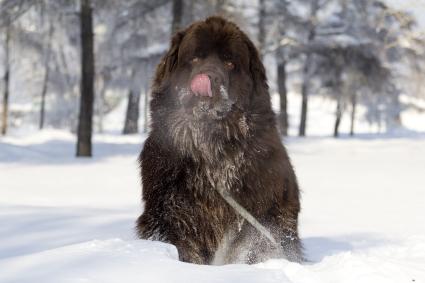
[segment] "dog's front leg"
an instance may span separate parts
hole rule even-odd
[[[179,257],[181,261],[199,264],[207,264],[209,260],[208,254],[201,248],[206,246],[199,242],[201,237],[197,234],[196,228],[197,224],[193,222],[193,218],[185,208],[183,203],[179,203],[179,207],[175,207],[171,204],[169,204],[160,208],[146,208],[143,214],[137,219],[137,231],[140,238],[145,239],[161,241],[175,245],[178,249]]]

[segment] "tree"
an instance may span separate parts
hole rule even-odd
[[[258,39],[261,55],[265,56],[270,54],[275,56],[276,60],[276,85],[280,100],[280,109],[277,121],[281,135],[287,135],[289,125],[287,109],[288,109],[287,86],[287,81],[288,77],[287,70],[287,64],[297,56],[292,56],[293,47],[290,43],[288,34],[292,33],[297,34],[300,29],[304,29],[305,23],[298,15],[294,14],[293,9],[290,9],[291,1],[283,0],[261,0],[258,4]]]
[[[419,88],[424,68],[424,37],[415,26],[412,16],[387,6],[384,1],[310,0],[275,0],[241,1],[219,0],[198,1],[188,0],[128,0],[124,1],[106,0],[89,0],[93,6],[93,18],[96,22],[96,43],[93,52],[96,56],[95,93],[93,109],[93,131],[108,127],[101,120],[129,97],[127,123],[121,127],[128,133],[137,118],[135,110],[140,102],[140,119],[145,118],[143,130],[148,129],[148,86],[155,66],[168,47],[167,42],[171,32],[193,21],[218,13],[234,21],[259,43],[259,50],[268,63],[275,61],[275,65],[265,64],[271,79],[276,81],[270,83],[271,93],[279,95],[280,103],[276,121],[281,133],[285,135],[288,130],[288,94],[300,87],[303,103],[299,132],[308,133],[308,100],[314,95],[325,95],[335,102],[335,117],[329,125],[330,133],[337,135],[343,131],[341,119],[350,120],[351,127],[346,130],[354,135],[356,120],[360,118],[360,104],[368,122],[381,124],[383,130],[401,125],[401,112],[408,107],[417,108],[416,102],[423,90]],[[79,126],[80,91],[83,92],[83,78],[80,74],[80,56],[85,56],[81,46],[78,10],[81,1],[58,0],[54,1],[2,0],[0,4],[0,57],[0,87],[0,129],[16,123],[10,117],[17,117],[20,122],[35,121],[41,129],[46,126],[63,127],[76,131]],[[10,103],[26,103],[31,101],[37,105],[30,110],[11,112]],[[11,56],[16,53],[22,60],[3,65],[7,45]],[[8,45],[4,44],[8,21],[11,27]],[[131,78],[130,68],[141,72],[135,78]],[[377,70],[388,70],[387,75],[374,75]],[[335,64],[335,57],[341,57],[341,65]],[[15,85],[18,96],[14,97]]]
[[[127,7],[120,7],[121,10],[115,16],[115,23],[107,22],[111,27],[105,42],[100,44],[102,48],[102,52],[98,58],[102,59],[97,66],[103,69],[112,67],[117,70],[112,78],[116,80],[109,83],[110,87],[115,83],[121,88],[124,86],[127,90],[127,109],[124,123],[122,133],[127,134],[137,133],[138,131],[141,94],[141,89],[146,89],[149,85],[149,81],[156,66],[168,47],[165,43],[165,39],[170,37],[171,29],[176,27],[172,27],[173,22],[162,16],[166,13],[170,13],[170,5],[164,5],[170,2],[160,1],[156,1],[154,5],[147,7],[143,1],[136,1]],[[181,25],[183,10],[177,9],[175,24]],[[120,47],[115,56],[110,56],[111,50],[111,45]],[[144,110],[146,117],[147,115],[148,97],[145,97]],[[134,15],[130,22],[125,15],[130,14]],[[117,43],[117,32],[121,34]],[[149,48],[151,45],[156,45],[155,48]],[[161,42],[154,42],[159,39]],[[103,57],[104,53],[108,56]],[[177,3],[178,6],[183,3]],[[144,130],[148,127],[145,125]],[[151,36],[155,33],[155,37]],[[121,75],[118,75],[118,70]]]
[[[144,119],[143,132],[146,133],[148,132],[149,124],[149,88],[148,84],[145,84],[144,89]]]
[[[94,41],[93,34],[93,30],[92,9],[90,0],[81,0],[80,22],[81,26],[81,86],[80,109],[78,123],[77,156],[92,156],[92,133],[94,90],[94,75],[95,73],[93,41]]]
[[[182,0],[173,0],[172,3],[172,20],[171,33],[173,34],[177,32],[178,30],[182,28],[182,24],[184,7],[184,1]]]
[[[258,48],[260,56],[262,60],[271,47],[269,42],[267,42],[268,35],[266,31],[266,25],[268,25],[269,20],[277,20],[278,30],[279,37],[283,36],[285,32],[281,28],[280,22],[282,22],[281,17],[272,17],[270,9],[272,9],[279,12],[282,16],[284,20],[283,21],[287,21],[287,5],[286,1],[280,1],[272,3],[266,3],[266,0],[259,0],[258,7],[258,33],[257,37],[258,43]],[[277,46],[276,50],[277,72],[277,90],[279,94],[280,102],[280,110],[277,121],[278,127],[282,135],[286,136],[288,129],[287,99],[286,76],[286,60],[283,48]],[[269,9],[267,9],[270,5]]]
[[[302,73],[302,81],[301,92],[302,98],[301,111],[301,115],[299,129],[299,136],[306,136],[307,119],[308,101],[309,90],[309,86],[313,70],[313,53],[307,53]],[[310,18],[310,22],[308,26],[307,45],[312,42],[313,42],[316,36],[316,16],[319,9],[319,0],[311,0],[310,5],[310,12],[309,10]]]
[[[338,137],[339,135],[339,129],[344,109],[345,104],[344,100],[345,96],[345,92],[343,86],[341,75],[342,70],[342,66],[341,65],[342,61],[339,57],[337,60],[338,63],[334,70],[336,74],[334,76],[335,80],[334,84],[334,90],[336,93],[336,98],[337,96],[336,103],[335,121],[334,128],[334,134],[333,132],[334,137]]]
[[[350,124],[350,136],[354,136],[355,122],[356,117],[357,101],[357,97],[356,93],[353,93],[351,96],[351,107]]]
[[[9,98],[10,76],[10,50],[11,28],[11,24],[10,19],[6,21],[5,33],[4,46],[4,54],[5,52],[4,65],[5,70],[4,73],[4,87],[3,100],[2,115],[2,119],[1,134],[6,136],[8,125],[8,116]]]
[[[45,120],[45,112],[46,96],[48,88],[50,69],[49,62],[50,64],[50,57],[52,42],[52,37],[54,29],[53,27],[53,23],[49,21],[49,28],[46,47],[45,50],[45,56],[44,67],[45,71],[42,88],[41,95],[40,115],[39,124],[39,129],[43,129],[44,128]]]
[[[133,134],[138,132],[139,109],[140,99],[140,90],[135,81],[136,72],[133,68],[131,71],[131,79],[128,97],[128,101],[123,134]]]
[[[287,99],[286,74],[286,62],[287,61],[283,60],[277,63],[277,79],[278,91],[280,99],[280,112],[278,120],[279,122],[280,133],[285,136],[289,135],[288,134],[288,124]]]
[[[258,48],[260,56],[260,58],[263,58],[264,52],[265,54],[266,42],[266,5],[265,0],[259,0],[258,15]]]

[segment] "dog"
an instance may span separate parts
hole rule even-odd
[[[295,173],[277,130],[275,118],[271,105],[265,70],[254,44],[234,23],[217,16],[196,22],[173,36],[170,48],[158,66],[153,80],[151,106],[151,130],[139,158],[143,190],[144,211],[137,221],[136,228],[139,238],[166,242],[177,246],[180,261],[200,264],[255,263],[271,258],[283,257],[296,262],[303,261],[302,245],[298,235],[298,215],[300,211],[300,194]],[[272,242],[221,196],[220,189],[229,195],[267,230],[276,241]]]

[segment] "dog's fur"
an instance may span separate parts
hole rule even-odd
[[[170,49],[157,68],[153,84],[151,107],[152,129],[140,156],[141,172],[143,187],[144,213],[136,220],[139,238],[163,241],[176,245],[181,261],[201,264],[242,262],[253,263],[272,257],[284,257],[294,261],[302,261],[302,250],[297,230],[297,220],[300,209],[299,191],[295,174],[277,131],[274,114],[271,107],[265,71],[255,47],[245,34],[234,24],[219,17],[210,17],[204,21],[196,22],[173,37]],[[217,191],[218,184],[222,186],[279,240],[279,247],[274,246],[252,226],[241,218],[224,200]],[[188,88],[191,78],[199,72],[207,72],[220,75],[212,88],[214,93],[213,97],[197,97]],[[233,68],[227,70],[222,65],[232,61]]]

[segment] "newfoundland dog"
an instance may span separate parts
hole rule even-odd
[[[271,106],[265,70],[258,53],[252,42],[235,24],[219,17],[211,17],[203,21],[196,22],[174,36],[169,50],[157,68],[153,82],[151,108],[152,128],[140,156],[141,173],[143,188],[144,213],[137,219],[137,231],[140,238],[167,242],[176,246],[182,261],[201,264],[254,263],[273,257],[284,257],[293,261],[302,261],[302,249],[297,230],[297,220],[300,209],[299,191],[295,174],[277,131],[275,118]],[[257,221],[272,237],[273,241],[260,229],[248,220],[247,214]],[[245,209],[246,215],[233,207],[224,194]]]

